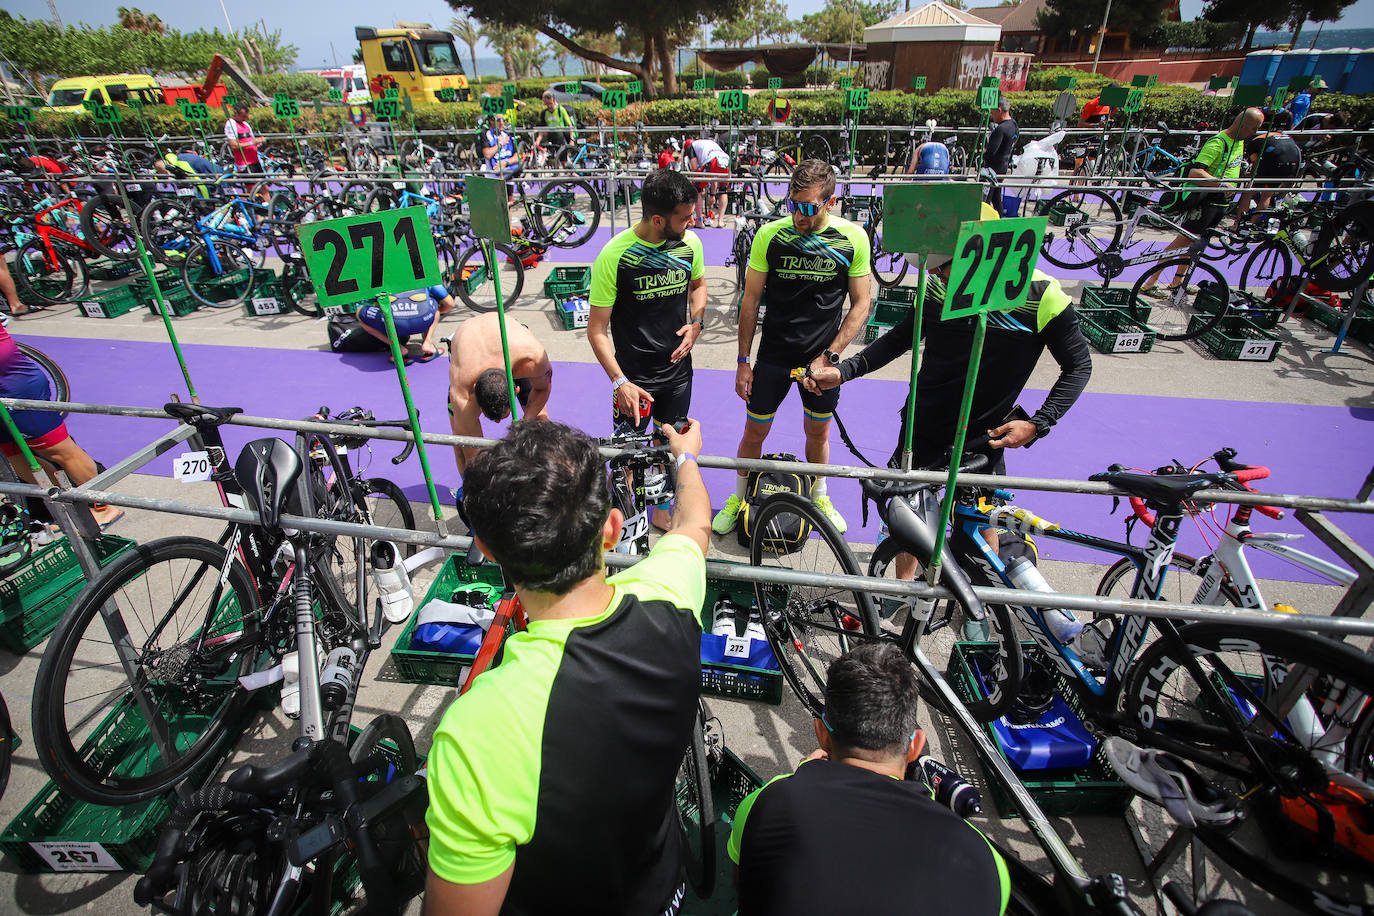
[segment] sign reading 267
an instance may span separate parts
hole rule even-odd
[[[1025,303],[1047,223],[1046,217],[963,222],[956,242],[942,318],[946,320],[991,311],[1009,311]]]

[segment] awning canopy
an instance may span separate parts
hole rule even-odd
[[[760,64],[767,69],[770,74],[781,77],[793,77],[803,75],[821,52],[835,60],[861,62],[866,61],[866,44],[842,44],[794,45],[776,45],[737,49],[696,49],[695,53],[702,62],[716,70],[723,71],[733,70],[749,62]]]

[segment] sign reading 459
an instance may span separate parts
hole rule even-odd
[[[991,311],[1009,311],[1026,303],[1047,222],[1046,217],[963,222],[956,242],[942,317],[946,320]]]
[[[424,207],[410,207],[302,225],[299,230],[301,249],[321,306],[353,303],[385,293],[396,293],[438,284],[442,281],[432,234]]]

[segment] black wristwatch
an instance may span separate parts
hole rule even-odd
[[[827,349],[823,351],[823,355],[830,365],[834,366],[838,366],[841,360],[840,353]]]
[[[1047,436],[1053,427],[1051,422],[1037,415],[1032,417],[1030,421],[1036,427],[1036,440],[1041,439]]]

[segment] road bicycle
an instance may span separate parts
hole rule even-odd
[[[866,196],[847,196],[844,209],[846,216],[860,225],[869,239],[872,276],[882,288],[889,288],[897,285],[906,277],[910,265],[903,253],[887,251],[883,246],[883,199],[882,195]]]
[[[1276,805],[1311,805],[1317,819],[1346,815],[1320,798],[1335,785],[1374,800],[1374,706],[1374,663],[1352,648],[1317,635],[1228,623],[1179,624],[1167,619],[1122,614],[1093,659],[1081,640],[1067,645],[1052,635],[1049,611],[1033,606],[985,604],[971,591],[974,584],[1013,587],[1001,531],[1058,540],[1118,554],[1136,571],[1132,597],[1160,598],[1186,507],[1202,489],[1240,488],[1263,471],[1236,465],[1232,473],[1192,473],[1172,467],[1153,475],[1114,469],[1094,477],[1148,503],[1158,515],[1144,547],[1065,530],[1014,507],[979,508],[972,493],[961,492],[942,562],[941,584],[951,589],[953,600],[912,599],[901,603],[907,614],[900,635],[881,619],[870,594],[839,587],[756,586],[766,631],[787,680],[812,715],[819,715],[828,662],[859,640],[894,639],[913,660],[917,649],[933,664],[942,664],[958,638],[977,641],[972,668],[984,694],[965,704],[972,717],[986,722],[1008,712],[1021,690],[1021,629],[1035,642],[1095,729],[1176,754],[1202,769],[1206,778],[1239,797],[1262,796]],[[808,501],[785,494],[763,504],[750,556],[756,564],[827,574],[858,574],[858,561],[840,536]],[[930,565],[939,518],[938,485],[864,480],[864,497],[874,499],[891,535],[877,546],[868,566],[870,576],[891,575],[901,554],[914,556],[917,575]],[[1312,885],[1269,864],[1267,872],[1279,876],[1261,885],[1309,907],[1334,888]],[[1226,856],[1263,861],[1269,853],[1253,836],[1231,837],[1216,829],[1206,842],[1226,846]],[[768,540],[798,521],[816,532],[797,553],[769,554]],[[978,455],[960,470],[968,472],[987,466]],[[996,551],[984,535],[989,529],[1000,532]]]
[[[255,269],[261,266],[269,249],[279,249],[283,243],[294,243],[283,231],[289,224],[289,212],[285,204],[235,198],[218,206],[198,221],[181,265],[183,282],[192,297],[200,303],[215,308],[228,308],[240,304],[250,296],[257,278]]]
[[[1249,251],[1241,270],[1238,288],[1242,290],[1258,289],[1262,293],[1272,288],[1276,299],[1291,298],[1304,278],[1324,289],[1334,292],[1350,292],[1374,275],[1374,200],[1346,206],[1317,202],[1290,208],[1279,208],[1247,214],[1246,221],[1265,237]]]
[[[1094,189],[1072,189],[1064,191],[1040,203],[1040,211],[1050,218],[1042,241],[1041,256],[1052,264],[1067,269],[1093,268],[1104,279],[1104,286],[1132,266],[1149,265],[1133,284],[1124,307],[1133,319],[1155,331],[1161,340],[1189,340],[1200,336],[1219,324],[1229,306],[1229,285],[1219,270],[1203,256],[1208,233],[1196,234],[1157,208],[1141,192],[1127,192],[1127,209],[1135,211],[1123,220],[1121,207],[1109,193]],[[1166,235],[1175,233],[1192,242],[1185,254],[1174,254],[1156,239],[1135,239],[1142,224],[1164,228]],[[1192,292],[1206,283],[1212,300],[1206,309],[1198,308]],[[1131,251],[1139,243],[1139,254]]]
[[[284,531],[278,521],[283,510],[343,523],[371,524],[371,519],[405,517],[392,488],[360,484],[328,438],[316,433],[301,435],[297,450],[275,438],[250,443],[231,467],[218,429],[240,411],[173,402],[163,409],[192,429],[179,434],[194,450],[181,459],[208,470],[226,506],[257,510],[258,523],[228,525],[216,540],[176,535],[139,545],[106,566],[70,607],[47,644],[35,682],[32,723],[39,760],[64,793],[98,805],[123,805],[162,795],[185,780],[199,778],[230,746],[265,687],[282,674],[287,655],[301,660],[299,690],[302,735],[314,741],[346,739],[357,677],[322,694],[320,663],[333,653],[341,666],[360,673],[369,652],[380,646],[380,615],[369,626],[369,537]],[[318,441],[318,456],[330,463],[332,479],[310,458]],[[334,571],[354,574],[352,582],[340,582]]]
[[[14,257],[15,277],[19,288],[42,304],[58,304],[71,301],[84,295],[89,287],[86,256],[98,257],[99,253],[79,234],[81,200],[71,197],[44,205],[14,230],[18,248]]]

